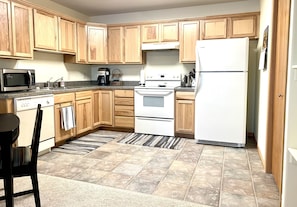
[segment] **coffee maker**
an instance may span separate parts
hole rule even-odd
[[[110,72],[109,68],[99,68],[98,70],[97,77],[97,81],[98,85],[109,85],[110,83]]]

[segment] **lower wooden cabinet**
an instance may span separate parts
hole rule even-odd
[[[76,107],[76,133],[79,134],[86,132],[92,129],[93,128],[92,123],[93,123],[92,112],[93,107],[92,106],[92,91],[83,91],[81,92],[77,92],[75,93]]]
[[[130,128],[134,128],[134,90],[115,90],[114,93],[114,125],[115,127]]]
[[[194,128],[195,104],[195,99],[194,92],[183,92],[177,91],[176,94],[176,107],[175,114],[175,133],[178,134],[183,134],[190,135],[190,138],[194,138]]]
[[[70,129],[65,131],[61,126],[61,108],[71,106],[73,106],[74,111],[75,109],[75,94],[73,93],[66,93],[64,94],[60,94],[54,95],[54,100],[55,106],[54,104],[55,123],[55,141],[56,143],[67,140],[68,139],[75,136],[75,128]]]
[[[102,126],[102,125],[107,126],[113,126],[113,91],[111,90],[96,90],[94,91],[93,92],[93,127]]]

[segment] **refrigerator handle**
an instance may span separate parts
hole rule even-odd
[[[194,93],[195,91],[195,96],[196,98],[199,89],[200,83],[200,71],[201,65],[199,53],[197,45],[196,47],[196,59],[195,70],[196,72],[195,77],[196,81],[195,88]]]

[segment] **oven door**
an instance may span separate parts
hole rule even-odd
[[[147,117],[160,118],[173,119],[174,117],[174,90],[172,89],[158,89],[160,88],[154,89],[148,89],[142,88],[144,89],[135,89],[134,95],[135,105],[135,116],[140,117]]]

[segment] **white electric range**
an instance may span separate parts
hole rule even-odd
[[[181,85],[181,75],[171,74],[159,74],[157,75],[146,75],[145,86],[136,86],[134,89],[135,123],[135,133],[139,133],[159,135],[168,136],[174,136],[174,117],[175,95],[175,88]]]

